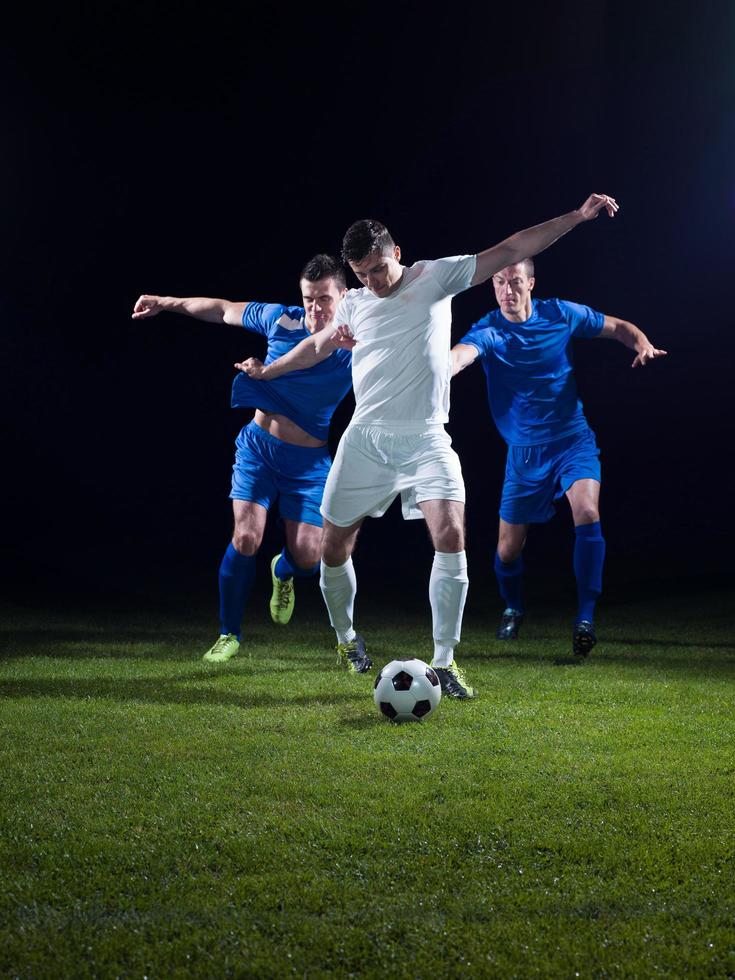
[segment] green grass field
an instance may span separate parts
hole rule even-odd
[[[425,724],[393,726],[372,705],[372,677],[352,677],[334,666],[330,631],[316,598],[300,604],[290,628],[277,628],[255,609],[248,654],[216,669],[199,661],[212,639],[212,612],[188,608],[184,619],[148,610],[94,616],[5,608],[0,676],[2,748],[0,971],[6,977],[454,977],[735,977],[735,651],[729,595],[715,594],[606,606],[598,621],[601,641],[588,664],[569,664],[569,620],[550,609],[529,618],[516,645],[494,642],[495,615],[468,614],[459,660],[481,692],[474,703],[444,702]],[[387,619],[378,606],[365,608],[359,623],[378,666],[407,650],[430,660],[428,611],[411,606]]]

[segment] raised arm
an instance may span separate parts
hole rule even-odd
[[[595,218],[604,208],[610,217],[614,216],[618,209],[618,204],[613,198],[602,194],[593,194],[576,210],[543,223],[518,232],[496,245],[478,254],[475,274],[472,281],[473,286],[485,281],[500,270],[533,256],[544,250],[577,225]]]
[[[145,319],[166,311],[183,314],[198,319],[215,323],[219,322],[236,326],[242,326],[242,317],[248,302],[233,302],[217,298],[195,297],[184,298],[143,294],[135,304],[132,315],[133,319]]]
[[[452,371],[451,376],[453,377],[474,362],[480,353],[474,345],[458,343],[451,349],[452,367]]]
[[[632,323],[618,318],[605,315],[603,328],[598,337],[615,339],[636,352],[636,356],[631,364],[633,368],[644,366],[656,358],[666,356],[666,351],[655,348],[642,331]]]

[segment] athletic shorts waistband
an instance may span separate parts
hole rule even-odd
[[[392,422],[382,421],[378,422],[362,421],[349,423],[347,428],[359,430],[366,432],[372,430],[384,433],[390,433],[402,435],[427,435],[445,431],[445,424],[441,422],[409,421]]]
[[[594,437],[594,432],[585,420],[582,424],[564,433],[542,441],[535,441],[529,444],[511,443],[507,444],[509,450],[518,452],[527,449],[536,449],[546,447],[550,447],[555,451],[561,448],[565,442],[570,445],[579,438],[589,433]]]
[[[303,446],[296,444],[287,442],[276,437],[252,420],[245,428],[249,437],[259,441],[263,444],[269,444],[275,447],[286,447],[290,450],[310,455],[323,454],[329,450],[327,444],[317,447]]]

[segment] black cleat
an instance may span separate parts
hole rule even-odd
[[[519,630],[525,614],[512,608],[506,608],[503,613],[501,623],[496,631],[496,638],[500,640],[510,640],[517,639]]]
[[[475,696],[475,689],[470,686],[467,681],[462,670],[453,661],[448,668],[443,668],[434,666],[433,669],[439,678],[442,694],[451,697],[459,699],[469,699]]]
[[[338,644],[337,649],[337,661],[348,668],[352,672],[362,674],[370,670],[372,666],[372,661],[367,655],[366,647],[364,639],[358,633],[353,640],[345,644]]]
[[[597,642],[597,639],[593,624],[585,620],[576,623],[573,630],[573,651],[574,655],[581,658],[587,657]]]

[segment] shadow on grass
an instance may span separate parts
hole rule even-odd
[[[37,631],[8,630],[0,632],[0,655],[7,658],[41,657],[53,659],[130,659],[164,661],[198,660],[213,641],[212,633],[196,633],[192,631],[159,632],[128,629],[105,632],[69,628]],[[288,661],[301,661],[299,640],[307,645],[310,639],[301,632],[296,643],[293,637],[281,637],[286,641],[282,646],[274,635],[256,631],[248,633],[238,656],[240,661],[255,660],[260,656],[276,657]],[[329,647],[328,633],[323,642],[316,638],[304,648],[304,656],[313,657],[313,647],[322,645],[326,651]]]
[[[697,641],[675,640],[659,637],[635,637],[613,636],[607,641],[611,644],[618,644],[628,646],[663,646],[667,648],[678,649],[721,649],[730,651],[735,659],[735,644],[731,641],[709,641],[706,637]]]
[[[339,723],[341,727],[348,728],[356,731],[367,730],[371,730],[378,727],[383,727],[390,724],[384,717],[377,713],[377,708],[376,711],[367,715],[362,715],[341,719]],[[364,703],[364,697],[360,700]]]
[[[515,641],[512,645],[495,643],[478,652],[476,642],[470,641],[462,646],[459,658],[462,663],[510,663],[518,665],[543,665],[587,667],[591,665],[602,668],[607,666],[665,670],[700,673],[704,670],[729,675],[735,671],[735,647],[725,643],[671,643],[656,640],[632,642],[616,640],[605,643],[601,641],[593,653],[585,659],[558,652],[562,644],[558,636],[549,638],[549,645],[544,649],[542,637],[526,641]],[[649,649],[642,649],[646,643]]]
[[[0,699],[43,698],[55,698],[85,700],[101,699],[119,702],[139,702],[168,705],[172,704],[235,707],[246,709],[313,706],[317,704],[340,705],[361,703],[366,695],[364,690],[350,692],[320,691],[290,697],[267,692],[249,692],[242,694],[229,690],[202,687],[192,688],[187,685],[193,680],[210,680],[185,675],[177,677],[167,678],[123,680],[111,679],[87,680],[65,679],[10,680],[0,682]]]

